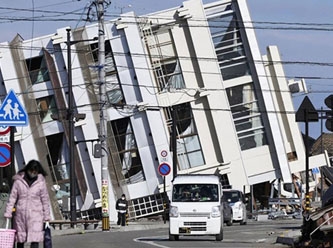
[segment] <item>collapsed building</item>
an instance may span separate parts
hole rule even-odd
[[[295,110],[277,46],[268,46],[266,56],[261,55],[249,11],[245,0],[229,1],[224,0],[203,5],[200,0],[190,0],[177,7],[138,17],[134,12],[122,13],[118,19],[105,21],[105,66],[107,89],[107,130],[110,214],[110,220],[116,220],[115,201],[124,192],[130,202],[130,218],[137,218],[162,212],[164,194],[162,185],[165,178],[167,191],[174,172],[162,177],[157,170],[160,164],[167,163],[179,173],[218,173],[223,183],[247,192],[253,187],[278,179],[284,182],[291,182],[293,173],[304,171],[305,150],[301,132],[295,120]],[[101,185],[101,162],[95,151],[99,140],[99,88],[97,72],[98,58],[98,43],[92,39],[99,33],[97,24],[71,29],[71,41],[78,41],[72,47],[71,62],[75,113],[85,113],[85,118],[75,122],[74,134],[75,142],[71,144],[68,137],[68,120],[52,120],[52,115],[59,114],[68,107],[68,89],[66,27],[57,30],[49,35],[26,40],[18,35],[11,41],[0,43],[0,60],[1,78],[0,93],[3,97],[10,89],[14,90],[25,107],[29,116],[29,125],[15,129],[15,171],[20,170],[31,158],[40,160],[49,174],[47,178],[51,196],[54,218],[63,218],[68,211],[68,199],[70,188],[69,169],[75,168],[76,182],[76,206],[80,217],[95,216],[100,213]],[[325,155],[321,153],[310,158],[310,168],[320,167],[328,164]],[[176,163],[174,167],[170,145],[172,136],[176,141]],[[74,164],[70,166],[68,154],[71,146],[75,152]],[[173,127],[177,135],[171,136]],[[9,170],[2,175],[10,176]]]

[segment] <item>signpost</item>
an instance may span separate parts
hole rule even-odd
[[[310,209],[310,205],[309,186],[309,134],[309,122],[317,122],[319,118],[318,117],[318,113],[315,109],[309,98],[306,96],[300,106],[296,113],[296,122],[305,122],[305,142],[306,162],[305,166],[306,180],[306,187],[305,202],[306,204],[305,209],[306,213],[308,213]]]
[[[163,176],[163,180],[164,186],[163,185],[164,193],[164,223],[166,223],[166,195],[166,185],[165,176],[169,175],[171,171],[171,168],[169,164],[165,162],[162,162],[158,167],[158,171],[161,176]]]
[[[309,214],[310,209],[310,205],[309,184],[309,122],[317,122],[319,118],[318,113],[315,109],[309,98],[306,96],[300,106],[296,113],[296,122],[304,122],[305,124],[305,151],[306,159],[305,163],[306,183],[305,204],[305,214]],[[303,219],[303,229],[306,225],[306,221],[304,216]],[[307,232],[303,232],[303,238],[307,238],[305,233]]]

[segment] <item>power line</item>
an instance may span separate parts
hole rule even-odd
[[[333,63],[316,62],[302,61],[281,61],[273,62],[273,61],[269,63],[293,64],[311,65],[314,66],[314,65],[321,66],[329,66],[329,67],[333,65]],[[295,25],[295,23],[275,22],[253,22],[251,23],[270,24],[276,24],[291,25]],[[214,58],[208,58],[188,57],[178,57],[178,59],[187,59],[208,60],[212,60],[216,61],[216,59]],[[329,77],[303,77],[301,78],[312,79],[332,79]],[[319,25],[316,23],[317,24],[311,23],[296,23],[298,25],[302,25],[306,26],[311,25]],[[131,56],[143,56],[148,57],[148,55],[146,54],[131,54]],[[34,48],[30,47],[26,49],[28,49],[32,50],[33,49],[40,50],[40,47],[36,47]],[[125,53],[115,53],[115,55],[121,56],[125,55]],[[262,61],[253,61],[253,63],[262,63]],[[80,53],[80,50],[73,50],[73,52]],[[70,14],[73,12],[57,12],[60,13],[65,13]],[[333,26],[329,24],[318,24],[322,26],[328,25]],[[124,69],[131,69],[130,67],[126,66],[128,67],[124,67]],[[258,77],[266,77],[266,75],[263,75]],[[81,70],[84,67],[80,67]],[[140,68],[143,69],[148,69],[146,68]],[[299,77],[301,76],[295,76],[297,77],[295,78]],[[7,8],[10,9],[14,9],[12,8]],[[51,12],[54,13],[58,13],[56,12]],[[47,11],[45,12],[49,12],[51,11]],[[139,22],[135,22],[136,24]],[[19,48],[23,48],[25,47],[21,47]],[[118,66],[118,68],[122,68],[120,67]],[[251,61],[247,61],[250,62],[251,64]],[[15,10],[17,10],[16,7]],[[31,11],[30,8],[29,11]],[[138,69],[137,66],[136,69]],[[31,18],[34,19],[36,18]],[[221,26],[216,26],[219,27]],[[182,71],[185,72],[187,71]],[[187,73],[189,72],[188,70]],[[291,77],[294,78],[296,77]]]
[[[333,66],[333,62],[328,62],[306,61],[299,61],[301,60],[293,61],[288,61],[284,60],[278,61],[272,61],[272,60],[265,62],[267,61],[261,60],[251,60],[247,59],[247,62],[251,63],[260,63],[272,65],[273,64],[278,64],[291,65],[295,64],[300,65],[321,66],[326,67],[331,67]],[[164,56],[165,59],[171,58],[169,59],[190,60],[207,61],[222,62],[217,60],[217,58],[208,57],[186,56]],[[28,51],[33,50],[38,51],[42,49],[44,47],[22,46],[13,47],[9,45],[0,44],[0,48],[9,49],[27,50]],[[133,57],[139,57],[152,58],[152,59],[156,58],[160,58],[160,56],[156,55],[151,55],[143,53],[131,53],[129,54]],[[80,54],[85,54],[90,51],[83,49],[78,48],[80,49],[72,49],[73,53]],[[128,53],[124,52],[112,52],[117,56],[128,56]],[[48,48],[48,51],[52,53],[58,51],[58,48],[54,48],[52,49]],[[223,62],[227,62],[229,60],[223,60]]]
[[[150,88],[156,91],[157,92],[159,91],[159,87],[155,86],[151,86],[135,85],[129,83],[123,82],[119,82],[117,81],[119,85],[125,86],[129,86],[149,89]],[[123,68],[127,70],[133,69],[138,69],[142,70],[142,69],[154,71],[155,70],[144,67],[141,68],[136,66],[135,67],[121,66],[117,66],[117,68]],[[92,86],[96,85],[96,82],[82,82],[82,84],[77,84],[72,87],[79,87],[83,86],[85,87]],[[291,77],[294,78],[315,79],[319,80],[320,79],[333,79],[333,78],[313,77]],[[46,90],[38,90],[32,91],[28,90],[22,93],[23,94],[28,94],[41,92],[48,91]],[[9,78],[5,79],[6,82],[14,80],[27,79],[30,77],[28,76],[24,77],[16,78]],[[327,90],[314,90],[310,93],[322,93],[327,94]],[[85,70],[89,68],[90,66],[86,67],[76,67],[72,69],[74,70]],[[274,91],[283,93],[283,91],[279,90],[278,91],[274,90],[267,90],[257,89],[257,91],[262,91],[260,92],[267,91],[272,92]],[[182,70],[182,73],[197,73],[193,71],[186,71]],[[222,90],[220,89],[207,89],[207,88],[204,90],[211,91]],[[284,78],[286,79],[288,77],[277,76],[273,76],[276,78]],[[267,75],[258,75],[258,77],[267,77]],[[63,89],[67,88],[66,84],[60,88]],[[195,89],[187,88],[183,90],[197,90]],[[217,71],[216,75],[221,75],[221,73]],[[63,72],[66,70],[61,70],[63,71],[57,71],[59,74],[59,72]],[[204,73],[206,72],[201,72],[201,74],[206,74]],[[208,74],[214,74],[210,72],[209,73],[205,73]],[[290,91],[286,91],[287,94]],[[109,84],[108,82],[107,80],[107,84]],[[53,89],[56,90],[58,89]]]
[[[87,9],[87,7],[81,8],[76,10],[68,11],[42,10],[36,8],[35,10],[30,9],[22,8],[0,7],[0,10],[10,10],[16,13],[14,17],[8,16],[2,17],[0,12],[0,20],[13,22],[14,21],[78,21],[81,19],[69,18],[57,18],[55,19],[51,17],[56,17],[70,15],[76,15],[81,16],[83,11]],[[245,22],[241,20],[234,20],[233,22],[242,24],[238,28],[251,28],[246,24],[252,24],[254,29],[269,29],[273,30],[310,31],[333,31],[333,24],[329,23],[295,22],[285,22],[263,21],[255,21]],[[229,26],[230,22],[220,20],[216,21],[208,18],[208,20],[204,19],[198,19],[192,18],[191,21],[207,23],[208,21],[208,25],[197,25],[182,23],[181,25],[184,27],[197,27],[220,28],[226,28]],[[27,12],[32,12],[44,14],[52,14],[49,16],[41,15],[34,18],[25,17],[18,17],[17,14],[18,11]],[[127,23],[132,24],[136,24],[140,25],[146,23],[143,21],[139,21],[136,19],[145,16],[128,16],[124,15],[122,16],[128,18],[133,18],[132,22],[127,20]],[[171,17],[166,17],[160,16],[156,17],[152,16],[148,16],[150,20],[155,20],[176,21]],[[106,17],[117,18],[119,17],[119,14],[109,15],[111,14],[105,14]],[[263,26],[265,25],[272,25],[270,26]],[[224,23],[227,25],[222,25]]]

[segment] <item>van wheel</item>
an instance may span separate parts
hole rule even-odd
[[[216,235],[216,241],[222,241],[223,239],[223,231],[222,226],[220,232],[220,233]]]
[[[179,239],[179,235],[173,235],[169,234],[169,240],[172,241],[178,241]]]
[[[246,221],[242,220],[241,222],[240,220],[240,225],[246,225],[248,223]]]

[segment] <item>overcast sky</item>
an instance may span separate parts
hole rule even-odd
[[[261,51],[264,55],[267,45],[277,45],[279,49],[282,60],[290,63],[284,66],[287,78],[302,77],[306,78],[307,86],[310,92],[308,95],[317,109],[324,107],[324,99],[333,92],[333,18],[332,14],[333,6],[333,1],[329,0],[316,1],[310,0],[247,0],[248,5]],[[57,28],[66,26],[79,27],[84,25],[88,6],[93,1],[83,0],[0,0],[0,42],[9,41],[18,33],[25,39],[55,33]],[[168,8],[176,7],[182,4],[182,0],[113,0],[106,11],[106,19],[112,19],[122,13],[134,11],[137,15],[159,11]],[[310,125],[310,135],[316,138],[320,133],[320,123]],[[296,110],[305,95],[298,95],[293,97]],[[204,3],[213,2],[212,0],[203,0]]]

